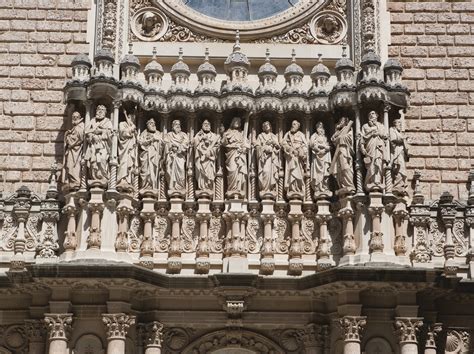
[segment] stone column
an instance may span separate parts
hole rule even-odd
[[[196,220],[199,224],[199,237],[198,244],[196,250],[196,273],[203,274],[207,274],[210,269],[210,265],[209,254],[210,252],[208,240],[208,224],[211,216],[210,212],[198,212],[196,215]],[[202,203],[202,198],[198,201]],[[210,204],[210,199],[206,201]],[[209,206],[206,207],[209,209]]]
[[[385,168],[384,174],[385,180],[385,196],[392,196],[392,188],[393,184],[391,171],[392,167],[390,160],[383,163]],[[384,109],[383,120],[385,131],[389,133],[389,112],[392,106],[388,103],[384,103]],[[387,156],[391,157],[390,148],[390,142],[388,138],[386,141],[386,150]]]
[[[128,331],[129,327],[135,324],[135,316],[128,315],[124,313],[119,313],[115,314],[102,314],[102,320],[106,328],[106,334],[108,343],[107,348],[107,354],[125,354],[125,343],[126,335]]]
[[[40,320],[25,320],[25,330],[29,341],[28,354],[43,354],[45,347],[45,336],[46,332],[45,323]]]
[[[372,230],[369,244],[369,248],[371,253],[371,261],[384,261],[385,259],[383,254],[384,246],[383,237],[383,233],[381,229],[381,221],[382,215],[384,208],[382,201],[382,193],[376,192],[371,192],[369,196],[370,200],[370,205],[368,209],[369,213],[372,218]]]
[[[430,324],[427,328],[427,334],[424,354],[437,354],[437,347],[436,340],[438,335],[442,330],[442,326],[439,322],[431,325]]]
[[[274,215],[272,214],[262,214],[262,218],[264,225],[263,246],[262,244],[261,254],[260,273],[267,275],[272,275],[274,271],[275,267],[274,252],[273,225]]]
[[[154,264],[153,257],[154,252],[153,237],[152,233],[153,223],[155,216],[155,208],[154,210],[155,201],[153,198],[145,197],[143,200],[143,207],[140,216],[143,220],[144,224],[143,234],[143,238],[142,242],[140,246],[140,265],[150,269],[153,269]]]
[[[119,110],[121,103],[120,101],[114,101],[113,104],[112,124],[113,126],[112,145],[111,149],[109,166],[110,164],[110,177],[108,187],[108,191],[116,191],[117,180],[118,152],[118,138],[119,116]]]
[[[445,275],[455,277],[458,269],[454,258],[455,256],[455,248],[452,235],[454,223],[456,215],[456,206],[453,201],[453,196],[449,192],[445,192],[440,196],[439,204],[440,214],[446,230],[446,236],[444,248],[444,254],[445,258],[444,271]]]
[[[304,348],[305,350],[304,354],[323,354],[324,346],[325,332],[323,326],[316,324],[312,323],[307,325],[304,331],[303,340]]]
[[[45,314],[45,323],[48,329],[49,350],[49,354],[69,354],[68,345],[68,341],[69,333],[71,329],[72,319],[72,313],[66,313],[64,314]]]
[[[74,197],[72,194],[68,194],[66,197],[67,204],[63,208],[62,212],[67,215],[67,226],[66,230],[64,234],[64,241],[63,245],[65,252],[71,252],[71,253],[75,251],[77,246],[76,227],[76,215],[77,209],[75,203]]]
[[[144,325],[144,338],[145,354],[161,354],[161,350],[163,337],[163,324],[157,321],[153,321]]]
[[[301,245],[300,226],[302,214],[289,214],[288,218],[291,223],[291,242],[289,250],[289,263],[288,274],[293,275],[301,275],[303,270],[302,251]]]
[[[317,262],[317,266],[318,270],[324,270],[329,268],[334,265],[330,257],[330,242],[331,242],[328,230],[328,222],[331,220],[332,216],[329,210],[330,205],[329,201],[320,198],[317,202],[318,210],[316,215],[316,219],[319,225],[319,240],[317,252],[318,259]]]
[[[338,321],[342,329],[344,336],[344,354],[360,354],[361,352],[360,341],[362,332],[366,324],[366,316],[345,316]]]
[[[356,153],[355,164],[356,186],[356,195],[364,195],[363,187],[362,164],[362,159],[359,144],[361,126],[360,117],[360,108],[356,105],[354,106],[355,120],[355,149]]]
[[[422,318],[412,317],[395,317],[395,332],[399,339],[400,347],[400,354],[418,354],[418,347],[417,334],[420,328],[423,324]]]

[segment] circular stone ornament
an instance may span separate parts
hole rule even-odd
[[[168,30],[169,24],[167,17],[162,13],[155,8],[148,7],[140,10],[133,16],[131,23],[131,29],[135,36],[141,40],[146,41],[156,41],[163,37]]]

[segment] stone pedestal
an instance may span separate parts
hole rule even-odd
[[[248,260],[246,256],[244,240],[245,235],[241,228],[241,220],[246,211],[244,208],[244,201],[240,199],[231,199],[227,205],[227,217],[230,223],[230,236],[228,248],[227,256],[223,260],[223,271],[230,273],[241,273],[248,272]]]
[[[183,200],[176,198],[171,198],[171,206],[169,214],[171,221],[171,238],[169,250],[167,268],[167,272],[171,274],[179,274],[182,268],[181,251],[181,220],[183,216]]]
[[[334,261],[331,258],[330,246],[331,242],[328,230],[328,223],[332,216],[330,212],[330,202],[323,199],[317,200],[317,209],[316,219],[319,225],[319,239],[317,253],[318,258],[317,261],[317,268],[320,270],[324,270],[329,268],[335,265]]]
[[[291,224],[291,241],[289,251],[289,262],[288,275],[301,275],[303,270],[302,251],[301,245],[300,226],[301,220],[303,216],[302,207],[302,201],[298,199],[290,200],[290,209],[289,213],[288,218]]]

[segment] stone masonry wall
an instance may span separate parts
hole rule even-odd
[[[66,79],[70,74],[70,63],[75,54],[89,51],[89,46],[86,42],[87,14],[91,0],[0,0],[0,190],[9,191],[16,190],[22,183],[28,186],[35,192],[45,192],[50,166],[54,161],[62,162],[62,142],[65,128],[64,121],[65,106],[62,102],[62,89]]]
[[[391,15],[391,45],[389,49],[389,56],[398,58],[405,69],[403,76],[406,84],[411,92],[411,106],[406,115],[406,133],[412,146],[412,156],[409,162],[411,173],[416,169],[422,172],[422,187],[425,195],[436,200],[443,191],[449,191],[456,197],[467,198],[467,178],[474,152],[474,3],[462,2],[447,3],[439,2],[395,2],[388,5]]]

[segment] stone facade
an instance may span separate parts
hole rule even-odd
[[[457,197],[467,199],[466,183],[469,169],[471,168],[474,113],[472,107],[474,97],[473,74],[473,62],[474,44],[473,40],[474,6],[470,2],[448,3],[389,3],[389,10],[391,14],[391,44],[389,48],[389,56],[398,58],[405,69],[403,75],[411,94],[411,106],[406,113],[406,134],[412,144],[412,157],[408,164],[409,169],[422,171],[420,188],[431,199],[437,199],[443,191],[448,191]]]
[[[222,24],[219,19],[203,17],[175,0],[68,1],[58,0],[0,0],[0,47],[4,55],[0,56],[0,170],[4,187],[0,199],[0,353],[71,354],[286,353],[290,354],[471,353],[474,324],[474,184],[474,170],[471,165],[471,92],[474,7],[471,3],[387,3],[373,0],[316,2],[294,1],[294,6],[261,22]]]
[[[90,1],[77,1],[73,3],[66,1],[12,1],[0,2],[0,40],[1,44],[0,81],[1,116],[0,123],[0,173],[1,189],[5,192],[13,191],[22,185],[28,185],[32,190],[45,193],[51,164],[62,160],[63,150],[63,137],[65,128],[65,106],[62,101],[64,81],[71,75],[70,65],[72,58],[79,53],[88,52],[89,48],[86,35],[88,11],[90,7]]]

